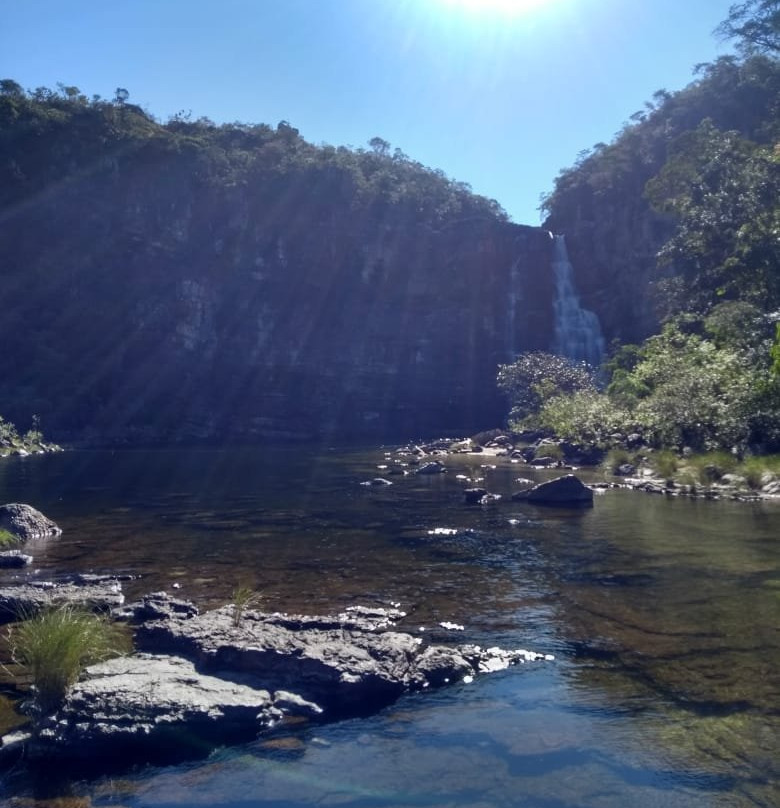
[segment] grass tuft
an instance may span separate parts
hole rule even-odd
[[[260,593],[248,586],[240,584],[233,590],[232,597],[233,610],[232,621],[234,627],[238,627],[246,610],[259,604],[261,597]]]
[[[653,468],[660,476],[666,480],[672,480],[679,466],[679,461],[677,456],[671,450],[663,450],[653,454],[651,458],[651,464]]]
[[[43,716],[61,705],[67,693],[86,666],[129,652],[133,646],[125,627],[112,622],[106,616],[98,615],[69,605],[45,609],[13,627],[10,644],[13,660],[23,668],[33,687],[35,706]]]

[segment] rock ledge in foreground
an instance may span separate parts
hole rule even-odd
[[[372,713],[407,692],[473,680],[478,675],[508,668],[513,665],[552,657],[521,650],[426,644],[422,639],[394,629],[394,623],[405,615],[397,610],[356,607],[334,616],[314,616],[245,612],[236,626],[232,605],[200,614],[195,607],[159,592],[116,612],[138,622],[136,640],[140,653],[88,667],[61,709],[43,722],[38,736],[27,745],[30,756],[49,756],[76,761],[127,754],[128,760],[153,759],[172,753],[186,754],[234,741],[250,740],[283,719],[330,720]]]

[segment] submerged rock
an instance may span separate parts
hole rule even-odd
[[[19,568],[31,564],[33,560],[32,556],[25,554],[18,550],[12,550],[0,552],[0,568]]]
[[[31,539],[58,535],[62,532],[58,525],[31,506],[23,503],[8,503],[0,507],[0,530],[5,530],[21,542]]]

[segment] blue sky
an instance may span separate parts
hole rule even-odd
[[[581,150],[611,138],[657,89],[679,90],[693,79],[692,67],[731,50],[712,36],[712,30],[727,14],[730,0],[185,0],[0,0],[0,77],[14,79],[29,89],[62,83],[111,99],[119,86],[129,89],[131,100],[162,120],[182,110],[220,122],[275,123],[287,119],[311,142],[362,147],[377,134],[422,163],[472,185],[476,192],[497,199],[517,223],[539,224],[539,195],[550,190],[557,171],[572,164]]]

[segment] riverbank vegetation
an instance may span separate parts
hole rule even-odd
[[[89,612],[67,604],[38,612],[12,627],[10,635],[10,646],[13,660],[30,682],[36,711],[43,716],[61,704],[68,690],[77,680],[81,672],[86,666],[130,651],[132,646],[129,633],[106,616]]]
[[[45,451],[50,448],[44,441],[44,436],[40,428],[40,420],[37,415],[33,415],[31,426],[26,432],[21,433],[14,424],[7,421],[0,416],[0,458],[15,454],[34,453]]]

